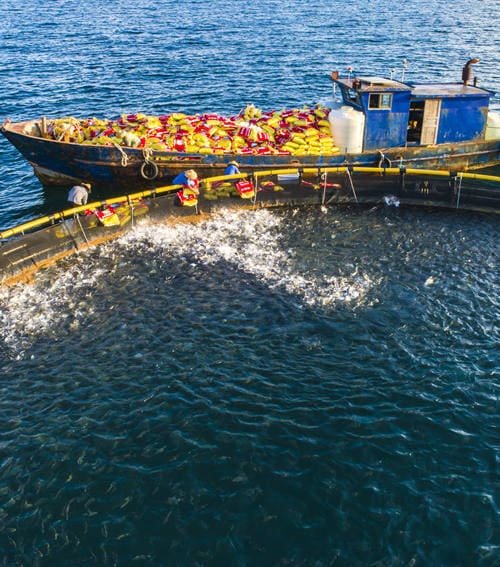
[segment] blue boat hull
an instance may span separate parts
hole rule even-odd
[[[68,186],[77,180],[84,180],[103,186],[124,187],[128,190],[154,187],[167,184],[178,172],[193,168],[203,177],[221,174],[229,161],[237,159],[243,171],[282,169],[293,167],[337,166],[349,164],[360,166],[385,166],[403,164],[407,167],[423,169],[445,169],[460,171],[489,167],[500,163],[500,141],[484,141],[395,148],[357,154],[309,155],[302,156],[280,155],[193,154],[155,151],[152,156],[146,156],[141,149],[79,144],[45,139],[25,134],[24,129],[33,122],[22,122],[3,126],[0,131],[32,165],[35,173],[43,184]]]

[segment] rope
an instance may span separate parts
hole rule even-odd
[[[127,167],[129,158],[125,151],[124,151],[118,143],[114,142],[113,141],[113,145],[118,149],[121,154],[121,166],[123,167]]]
[[[381,150],[377,150],[380,155],[380,159],[378,163],[378,167],[386,169],[387,167],[391,168],[391,160],[385,156],[385,155]]]
[[[81,127],[79,121],[76,119],[68,119],[68,121],[62,124],[61,129],[61,133],[56,139],[56,141],[62,141],[66,134],[70,134],[73,129],[79,134],[81,131]],[[56,122],[52,120],[49,125],[55,126]]]
[[[61,141],[67,133],[68,133],[72,126],[72,124],[64,124],[61,129],[61,134],[57,137],[56,141]]]

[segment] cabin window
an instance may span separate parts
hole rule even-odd
[[[392,105],[392,94],[388,93],[371,93],[369,96],[369,109],[391,109]]]
[[[352,89],[347,89],[343,90],[343,98],[345,103],[350,104],[356,105],[360,107],[361,107],[361,102],[359,94],[356,90]]]

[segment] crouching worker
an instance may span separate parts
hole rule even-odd
[[[199,182],[197,173],[193,170],[186,170],[176,176],[173,180],[173,185],[183,185],[183,188],[176,193],[181,206],[197,206],[199,191]]]
[[[238,162],[234,161],[231,161],[227,166],[224,171],[224,175],[235,175],[240,173],[239,166]]]
[[[253,184],[250,180],[244,179],[236,180],[233,183],[240,197],[244,199],[250,199],[255,197],[255,193],[254,189]],[[227,166],[224,171],[224,175],[236,175],[240,174],[239,164],[235,161],[231,161]]]
[[[173,180],[173,185],[183,185],[187,189],[191,191],[197,195],[199,192],[199,182],[197,173],[193,169],[187,170],[177,175]]]
[[[74,207],[84,205],[86,205],[88,201],[88,196],[91,192],[91,184],[86,182],[78,185],[73,186],[70,190],[68,194],[67,201],[71,203]]]

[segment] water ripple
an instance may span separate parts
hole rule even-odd
[[[0,545],[4,564],[283,565],[496,565],[499,551],[498,526],[498,221],[493,217],[378,208],[331,210],[228,212],[192,227],[144,224],[119,241],[66,260],[40,274],[32,285],[0,290]],[[456,81],[465,60],[474,55],[482,58],[477,70],[482,84],[500,91],[495,34],[499,3],[485,0],[475,12],[465,1],[402,4],[374,1],[361,8],[356,4],[255,1],[248,3],[186,1],[182,3],[118,2],[62,0],[42,5],[4,0],[0,26],[0,73],[4,86],[2,113],[14,120],[42,115],[115,116],[123,112],[214,111],[232,115],[249,101],[267,109],[314,103],[330,94],[328,72],[352,65],[361,73],[400,73],[402,58],[410,59],[409,79]],[[64,207],[65,192],[39,186],[29,166],[4,140],[0,140],[0,225],[4,227]]]

